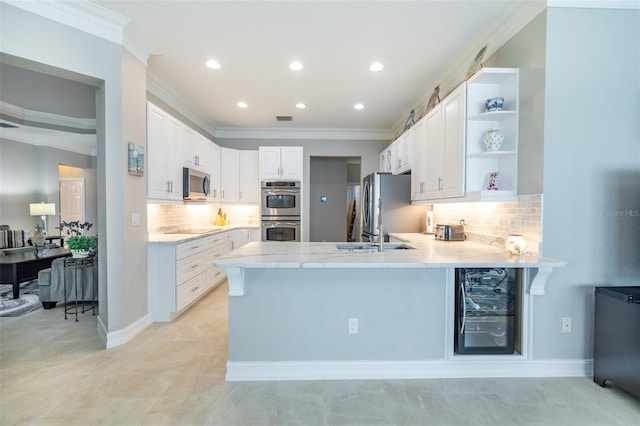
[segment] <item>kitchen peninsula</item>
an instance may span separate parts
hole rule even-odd
[[[293,380],[450,377],[511,377],[555,375],[585,375],[585,371],[558,371],[564,368],[532,359],[533,333],[532,305],[535,297],[544,295],[544,286],[554,267],[566,267],[566,262],[532,255],[512,256],[503,249],[471,242],[434,241],[432,236],[417,234],[400,234],[391,236],[406,242],[413,249],[376,251],[364,250],[339,250],[335,243],[251,243],[215,260],[215,267],[226,267],[229,284],[229,353],[226,380]],[[521,314],[519,321],[519,351],[514,355],[459,356],[453,350],[454,274],[458,267],[488,268],[501,267],[522,268]]]

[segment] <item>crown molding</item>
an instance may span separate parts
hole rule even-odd
[[[96,118],[78,118],[25,109],[20,107],[0,100],[0,115],[9,121],[13,121],[17,123],[34,127],[48,128],[54,130],[60,130],[74,133],[91,134],[96,134]]]
[[[34,0],[30,1],[10,0],[2,0],[6,3],[21,9],[96,36],[121,45],[123,41],[123,30],[129,21],[129,19],[88,1],[84,0],[78,0],[71,2],[67,1],[49,0]]]
[[[393,135],[392,131],[381,129],[342,129],[320,128],[217,128],[214,133],[214,137],[223,139],[290,139],[313,140],[383,140],[388,141],[392,139]]]
[[[547,0],[547,7],[568,8],[589,8],[612,9],[623,9],[640,10],[640,2],[637,0]]]

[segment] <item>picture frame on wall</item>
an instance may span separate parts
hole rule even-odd
[[[140,145],[136,144],[132,142],[128,142],[128,173],[131,175],[140,176],[144,176],[144,147]]]

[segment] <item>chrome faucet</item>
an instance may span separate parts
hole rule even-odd
[[[378,251],[380,252],[384,251],[384,240],[383,217],[383,201],[382,197],[379,197],[378,210],[378,229],[379,233],[378,242]]]

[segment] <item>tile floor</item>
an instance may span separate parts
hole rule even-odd
[[[95,318],[87,314],[77,322],[63,319],[62,308],[38,311],[21,318],[0,318],[0,422],[3,426],[28,424],[47,425],[204,425],[492,425],[640,425],[640,401],[619,390],[600,388],[589,378],[518,379],[461,379],[287,382],[248,382],[228,383],[224,381],[227,341],[227,287],[222,285],[171,324],[154,324],[125,346],[104,350],[97,335]]]

